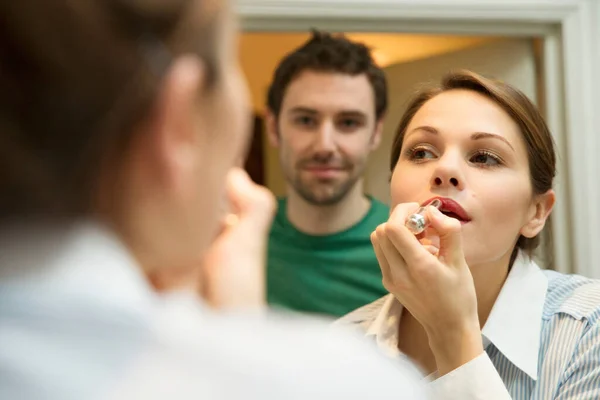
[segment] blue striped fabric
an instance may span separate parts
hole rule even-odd
[[[565,275],[550,271],[543,271],[548,278],[548,289],[544,306],[540,336],[540,350],[538,356],[538,377],[536,381],[520,370],[491,343],[486,350],[509,392],[514,400],[580,399],[584,400],[600,399],[600,282],[573,275]]]
[[[486,339],[486,326],[483,331],[487,353],[513,400],[585,400],[600,399],[600,282],[575,275],[566,275],[551,271],[540,271],[532,264],[537,271],[523,273],[521,277],[513,277],[510,290],[502,301],[512,296],[513,304],[508,308],[505,303],[503,318],[496,317],[493,335]],[[389,295],[377,301],[353,312],[339,320],[336,324],[355,328],[368,336],[373,335],[381,348],[392,356],[402,356],[397,353],[397,325],[402,306]],[[511,320],[511,314],[523,313],[520,306],[514,307],[515,297],[524,310],[529,307],[535,311],[535,307],[525,303],[527,298],[534,304],[537,295],[539,306],[536,315],[541,315],[541,324],[533,322],[527,326],[515,327],[511,322],[519,321],[518,316]],[[510,343],[521,340],[532,343],[523,338],[527,332],[534,333],[529,337],[539,337],[539,341],[531,344],[533,348],[539,344],[537,355],[537,367],[535,361],[535,350],[530,351],[532,368],[527,368],[527,351],[516,351],[515,349],[530,349],[521,342],[514,346]],[[538,296],[532,287],[543,282]],[[509,285],[512,272],[504,287]],[[508,349],[504,354],[499,347]]]

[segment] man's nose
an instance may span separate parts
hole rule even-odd
[[[319,152],[329,153],[335,151],[335,128],[331,122],[325,121],[321,125],[316,133],[317,135],[316,140],[315,149]]]

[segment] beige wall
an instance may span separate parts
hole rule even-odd
[[[378,33],[349,33],[348,38],[364,43],[372,49],[373,55],[378,64],[383,67],[393,64],[421,59],[470,47],[494,40],[494,38],[487,37],[425,35]],[[273,72],[279,62],[285,55],[305,42],[309,37],[309,33],[272,33],[248,32],[242,34],[240,40],[240,56],[242,67],[248,79],[252,96],[252,101],[256,111],[261,111],[264,107],[266,90],[271,80]]]

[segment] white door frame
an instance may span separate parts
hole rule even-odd
[[[517,36],[539,37],[544,39],[544,86],[547,121],[554,135],[559,154],[558,175],[556,180],[557,204],[552,219],[554,239],[554,258],[557,269],[564,272],[574,272],[600,278],[600,143],[600,133],[600,0],[236,0],[235,7],[241,19],[243,29],[249,31],[306,31],[313,27],[331,31],[430,33]]]

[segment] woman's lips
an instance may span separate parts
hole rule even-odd
[[[442,197],[435,197],[430,199],[423,203],[423,206],[429,205],[432,202],[437,199],[442,203],[438,208],[442,213],[450,217],[454,218],[458,220],[463,224],[467,223],[471,221],[471,219],[469,215],[459,203],[454,200],[450,198]]]

